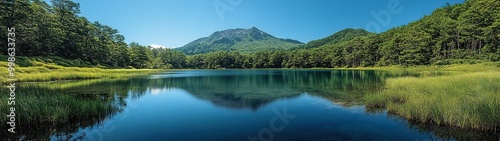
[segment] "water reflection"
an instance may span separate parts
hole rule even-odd
[[[62,137],[59,139],[66,139],[72,137],[75,132],[79,131],[82,127],[86,127],[102,123],[106,120],[122,110],[124,101],[120,102],[111,95],[98,93],[86,95],[75,95],[66,93],[63,89],[49,87],[45,87],[38,84],[22,84],[17,86],[16,93],[17,93],[15,109],[16,109],[16,119],[15,134],[7,134],[1,133],[0,140],[46,140],[53,135]],[[1,124],[0,128],[5,129],[10,128],[7,124]],[[0,109],[11,108],[6,104],[2,104]],[[2,123],[6,123],[6,118],[1,118]],[[2,112],[2,117],[6,117],[6,113]],[[76,138],[81,138],[81,136],[74,136]],[[0,90],[2,93],[6,90]],[[4,95],[2,95],[2,100]]]
[[[175,71],[154,75],[147,78],[139,78],[116,80],[97,80],[23,84],[19,91],[29,93],[49,90],[60,95],[69,95],[75,98],[77,102],[83,103],[100,102],[114,107],[104,111],[96,111],[95,115],[84,117],[72,117],[66,123],[53,125],[34,123],[20,123],[20,133],[13,136],[6,136],[2,134],[0,139],[26,139],[45,140],[49,138],[56,140],[71,140],[81,138],[88,139],[99,134],[119,141],[121,135],[125,135],[124,139],[128,139],[127,135],[135,133],[137,137],[155,139],[161,134],[165,132],[176,138],[167,138],[171,140],[201,140],[189,135],[194,134],[215,140],[241,140],[267,126],[271,111],[270,107],[290,106],[291,111],[302,115],[285,131],[275,137],[282,140],[293,139],[317,140],[352,139],[357,136],[363,136],[357,139],[374,139],[407,140],[432,138],[437,139],[453,139],[468,140],[485,135],[490,135],[483,140],[499,139],[490,133],[453,129],[442,127],[431,128],[408,122],[407,127],[403,127],[398,123],[406,123],[405,120],[394,117],[387,119],[386,113],[366,110],[360,104],[363,95],[375,92],[383,87],[385,79],[393,77],[410,76],[417,77],[421,75],[408,72],[364,71],[344,70],[335,71],[323,70],[228,70],[221,71],[206,70],[194,70],[190,71]],[[111,123],[122,128],[111,133],[103,133],[101,128]],[[380,134],[380,128],[391,130],[410,130],[417,133],[409,134],[399,131],[392,131],[399,134]],[[49,97],[49,95],[29,95],[36,98]],[[207,131],[221,134],[211,136]],[[319,138],[310,138],[319,135],[324,136]],[[220,130],[210,129],[221,126]],[[138,121],[149,126],[139,125]],[[235,126],[235,129],[223,129]],[[231,132],[231,135],[222,133],[224,132]],[[462,130],[468,134],[460,134]],[[139,133],[131,131],[146,131]]]
[[[370,71],[319,71],[297,70],[282,71],[272,70],[261,70],[245,71],[242,74],[240,70],[226,70],[228,71],[202,72],[195,71],[189,73],[197,75],[187,77],[183,74],[171,74],[153,75],[149,81],[151,87],[157,86],[161,85],[180,88],[186,90],[198,98],[210,100],[215,104],[231,108],[250,108],[254,110],[263,105],[281,98],[291,98],[305,92],[322,96],[331,100],[342,102],[346,104],[359,102],[361,96],[369,92],[377,91],[383,83],[386,78],[400,76],[410,74],[391,74],[386,72]],[[200,75],[204,73],[210,73],[210,75]]]

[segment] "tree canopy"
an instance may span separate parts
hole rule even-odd
[[[0,32],[7,33],[8,25],[13,25],[16,29],[16,55],[23,56],[58,56],[63,58],[84,61],[92,64],[112,67],[155,68],[194,68],[209,69],[232,68],[293,68],[382,66],[399,65],[403,66],[422,65],[439,65],[457,63],[481,61],[500,61],[500,0],[466,0],[463,4],[447,5],[437,9],[431,14],[409,24],[393,28],[385,32],[378,34],[369,33],[363,30],[347,29],[324,39],[316,40],[291,50],[288,46],[281,47],[286,49],[258,49],[248,52],[240,52],[228,46],[224,48],[224,44],[238,44],[240,48],[247,48],[246,44],[238,43],[244,41],[248,43],[261,38],[278,39],[255,28],[246,30],[242,29],[214,33],[210,38],[210,43],[221,45],[219,49],[207,51],[201,51],[210,53],[191,55],[187,56],[180,51],[169,49],[157,49],[133,43],[126,45],[125,38],[118,30],[98,22],[90,22],[84,17],[79,16],[80,11],[79,4],[69,0],[51,0],[52,6],[40,0],[18,0],[13,5],[4,0],[0,2],[2,11],[9,11],[0,13]],[[240,30],[246,31],[243,37],[226,35]],[[271,45],[276,46],[276,43],[259,42],[259,48]],[[195,45],[197,50],[210,49],[200,43]],[[279,39],[280,41],[301,44],[294,40]],[[0,34],[0,38],[7,39],[6,34]],[[7,47],[6,42],[0,42],[0,46]],[[0,53],[6,54],[6,50],[2,49]]]

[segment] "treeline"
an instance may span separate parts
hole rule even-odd
[[[134,43],[127,45],[124,41],[124,37],[115,29],[97,22],[90,22],[86,18],[78,16],[79,12],[79,4],[68,0],[51,0],[52,6],[41,0],[17,0],[13,6],[5,1],[1,1],[1,10],[6,12],[0,13],[1,24],[0,29],[2,33],[7,33],[7,25],[14,25],[16,29],[16,56],[58,56],[68,59],[81,60],[96,65],[116,67],[151,68],[196,68],[207,69],[230,68],[288,68],[341,67],[380,66],[399,65],[406,66],[435,64],[439,65],[457,63],[465,61],[500,61],[500,0],[467,0],[463,4],[447,5],[438,9],[430,15],[404,26],[394,28],[379,34],[372,34],[357,37],[351,40],[338,43],[331,43],[325,41],[320,47],[304,49],[268,51],[259,51],[249,54],[224,51],[188,56],[178,51],[167,49],[154,49]],[[0,34],[0,38],[7,39],[7,34]],[[0,46],[7,47],[6,42],[0,42]],[[1,49],[0,53],[6,54],[6,49]]]
[[[458,63],[474,63],[480,61],[500,61],[500,1],[496,0],[467,0],[462,4],[450,5],[448,4],[434,11],[433,13],[407,25],[394,28],[382,33],[357,37],[351,40],[338,43],[330,43],[326,42],[328,38],[309,43],[304,46],[310,46],[314,47],[317,41],[325,41],[320,47],[307,49],[299,49],[288,51],[270,51],[266,52],[262,51],[251,54],[241,54],[233,52],[219,52],[201,55],[189,56],[187,62],[188,67],[195,68],[205,68],[209,69],[220,68],[301,68],[324,67],[348,67],[381,66],[399,65],[403,66],[426,65],[442,65]]]
[[[336,67],[341,66],[334,64],[333,60],[335,56],[326,52],[320,52],[309,50],[300,49],[302,50],[295,50],[289,51],[285,50],[267,51],[260,51],[250,54],[242,54],[238,52],[229,52],[225,51],[203,54],[188,56],[186,62],[186,68],[207,69],[236,68],[240,68],[244,69],[251,68],[309,68],[320,67],[324,68],[329,67]]]
[[[500,61],[500,1],[496,0],[466,0],[463,4],[447,5],[434,11],[431,15],[426,16],[419,20],[406,25],[394,28],[380,34],[357,37],[350,41],[333,44],[328,44],[309,50],[298,52],[309,52],[307,54],[312,54],[319,55],[323,63],[330,63],[320,67],[348,67],[371,66],[382,66],[399,65],[403,66],[424,65],[441,65],[466,62],[473,63],[479,61]]]
[[[16,0],[13,5],[5,1],[1,1],[1,5],[2,11],[0,15],[2,22],[0,29],[2,33],[6,33],[7,26],[10,25],[15,28],[16,40],[16,56],[59,56],[68,59],[78,59],[96,64],[111,66],[124,67],[128,66],[128,50],[127,45],[124,41],[124,36],[120,35],[117,30],[97,22],[90,22],[84,17],[77,16],[80,13],[79,4],[69,0],[51,0],[52,5],[47,4],[44,0]],[[7,39],[6,34],[1,34],[1,39]],[[7,46],[5,42],[1,42],[0,46]],[[7,51],[2,49],[4,55]]]
[[[317,48],[307,49],[298,49],[290,51],[270,51],[266,52],[262,51],[251,54],[240,54],[233,52],[220,52],[188,57],[187,63],[188,67],[195,68],[298,68],[325,67],[347,67],[399,65],[403,66],[424,65],[441,65],[457,63],[473,63],[479,61],[500,61],[500,1],[496,0],[467,0],[463,4],[447,5],[438,9],[428,16],[404,26],[394,28],[379,34],[357,37],[349,41],[338,43],[323,45]]]
[[[157,68],[167,68],[179,66],[176,64],[164,64],[171,59],[163,59],[159,56],[174,56],[180,53],[164,49],[158,49],[152,50],[147,47],[134,43],[126,45],[124,36],[119,34],[118,30],[112,28],[97,22],[90,22],[85,17],[77,16],[80,13],[79,4],[69,0],[51,0],[52,5],[47,4],[44,0],[17,0],[12,4],[6,1],[0,1],[0,7],[1,11],[0,16],[1,21],[0,30],[2,34],[0,34],[0,39],[7,39],[7,26],[14,27],[16,36],[16,56],[59,56],[68,59],[79,60],[89,62],[94,65],[98,65],[114,67]],[[7,42],[1,41],[0,46],[7,47]],[[1,49],[0,53],[6,55],[7,49]]]
[[[358,38],[342,44],[328,46],[318,51],[326,51],[330,50],[338,55],[342,54],[345,61],[343,66],[369,66],[374,65],[378,66],[397,65],[420,65],[457,63],[457,61],[468,60],[477,60],[500,61],[500,1],[496,0],[467,0],[463,4],[447,5],[436,10],[430,15],[404,26],[391,29],[375,36]]]

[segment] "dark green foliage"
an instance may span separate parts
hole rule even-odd
[[[152,59],[152,54],[151,50],[148,50],[148,48],[141,46],[137,43],[132,43],[129,45],[130,47],[129,51],[130,55],[130,65],[135,68],[148,68],[149,64]]]
[[[163,68],[173,68],[178,69],[186,67],[186,63],[187,57],[181,52],[169,49],[156,49],[154,50],[158,50],[159,53],[157,57],[158,58],[160,59],[160,63],[162,63],[158,66],[163,66]]]
[[[365,36],[369,35],[373,35],[375,33],[371,33],[363,29],[356,29],[348,28],[322,39],[316,40],[311,41],[306,44],[299,47],[300,48],[314,48],[323,46],[328,45],[337,44],[345,41],[349,41],[357,37]]]
[[[79,8],[79,4],[69,0],[52,0],[52,6],[48,5],[45,1],[35,0],[31,1],[25,0],[15,1],[14,12],[6,10],[0,14],[2,33],[2,39],[6,28],[11,22],[13,27],[16,29],[16,56],[40,56],[44,57],[53,56],[57,56],[69,59],[80,59],[83,61],[90,62],[95,65],[103,65],[117,67],[124,67],[128,66],[128,51],[122,35],[118,34],[117,30],[97,22],[93,23],[89,22],[86,18],[78,16],[80,12]],[[2,8],[10,3],[2,1]],[[1,46],[7,46],[2,42]],[[1,53],[6,54],[6,52]]]
[[[80,62],[89,62],[93,65],[115,67],[126,67],[131,66],[135,68],[185,68],[186,56],[179,52],[166,49],[157,49],[154,51],[150,48],[142,46],[136,43],[132,43],[128,46],[125,42],[125,37],[119,34],[119,31],[110,27],[97,22],[92,23],[85,18],[78,16],[79,12],[79,4],[69,0],[52,0],[52,6],[48,5],[45,1],[35,0],[31,1],[25,0],[19,0],[13,5],[4,1],[0,2],[0,7],[4,12],[0,13],[1,24],[0,25],[1,30],[0,38],[6,39],[7,27],[12,25],[16,30],[16,56],[23,56],[35,58],[55,58],[60,57],[71,60],[79,60]],[[5,42],[0,42],[0,46],[7,46]],[[1,53],[6,55],[6,50],[2,49]],[[84,66],[91,66],[85,63]],[[81,64],[73,66],[81,66]]]
[[[499,51],[500,11],[500,2],[495,0],[468,0],[462,4],[452,5],[447,5],[435,11],[430,15],[410,24],[392,29],[379,35],[383,40],[379,43],[380,47],[379,51],[381,58],[377,65],[423,65],[441,63],[443,59],[456,59],[479,60],[500,61],[498,57],[500,53]]]

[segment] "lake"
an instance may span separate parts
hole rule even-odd
[[[46,93],[61,93],[74,96],[77,101],[68,103],[82,103],[98,101],[110,105],[106,110],[96,111],[97,115],[88,117],[74,116],[64,119],[68,122],[47,125],[43,123],[20,123],[19,134],[1,138],[68,140],[129,140],[212,141],[298,141],[365,140],[499,140],[499,136],[490,133],[414,123],[390,114],[382,109],[368,109],[362,104],[363,95],[375,93],[384,87],[384,80],[396,77],[422,77],[421,74],[406,72],[342,70],[180,70],[156,74],[143,78],[138,78],[111,80],[95,80],[37,83],[23,83],[19,91],[27,93],[31,92],[50,91]],[[70,112],[61,115],[72,115],[84,110],[70,109]]]

